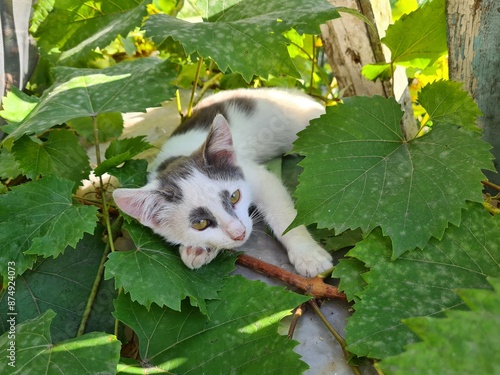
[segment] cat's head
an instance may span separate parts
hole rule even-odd
[[[121,210],[152,229],[170,242],[182,245],[215,249],[230,248],[241,246],[248,238],[252,230],[252,220],[249,212],[252,200],[250,188],[244,177],[242,169],[237,163],[230,130],[226,120],[222,115],[216,115],[204,144],[191,155],[166,160],[158,167],[154,179],[140,189],[116,189],[113,195],[115,202]]]

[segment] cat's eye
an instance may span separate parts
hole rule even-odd
[[[231,194],[230,199],[231,204],[234,205],[239,201],[241,196],[240,191],[241,190],[237,190]]]
[[[201,231],[207,228],[211,225],[211,221],[207,219],[202,219],[192,223],[192,228]]]

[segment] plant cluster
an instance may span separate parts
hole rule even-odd
[[[178,87],[205,90],[274,85],[299,87],[329,104],[325,114],[300,133],[292,151],[303,157],[295,195],[298,214],[292,225],[307,224],[330,251],[340,242],[351,247],[332,272],[355,309],[347,324],[346,349],[354,356],[378,359],[377,368],[387,374],[430,373],[492,373],[500,371],[493,359],[500,340],[500,252],[498,219],[485,209],[482,192],[483,169],[493,169],[488,146],[474,123],[480,112],[458,83],[439,80],[420,87],[416,96],[422,109],[417,137],[408,140],[401,130],[403,111],[394,98],[372,97],[337,98],[327,65],[318,63],[319,25],[340,15],[326,0],[259,0],[197,1],[188,12],[182,0],[124,0],[117,2],[38,0],[30,27],[42,56],[26,92],[14,89],[4,98],[1,115],[6,121],[0,156],[0,275],[3,281],[0,311],[7,311],[15,298],[17,355],[15,368],[0,360],[0,372],[23,373],[129,373],[140,367],[145,373],[301,373],[308,367],[293,350],[297,343],[277,333],[278,321],[312,297],[231,275],[238,254],[227,252],[196,272],[185,268],[175,248],[130,218],[124,217],[111,202],[109,176],[114,176],[122,187],[141,187],[146,181],[147,162],[137,156],[152,146],[143,137],[121,138],[124,112],[143,111],[176,97]],[[372,79],[389,79],[398,64],[420,72],[436,66],[446,54],[445,0],[433,0],[391,24],[382,42],[393,52],[390,63],[364,67],[364,74]],[[100,180],[93,199],[75,193],[91,171]],[[0,315],[0,348],[10,348],[8,314]],[[113,242],[125,232],[136,249],[117,252]],[[127,351],[125,325],[138,337],[138,354]],[[97,153],[97,164],[91,164],[85,148],[92,144]],[[191,23],[185,19],[199,15],[205,22]],[[283,162],[283,174],[297,171]],[[110,143],[102,156],[100,148],[105,141]]]

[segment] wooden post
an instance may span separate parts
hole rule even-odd
[[[499,172],[500,152],[500,18],[500,3],[496,0],[447,0],[447,9],[448,38],[449,60],[449,70],[450,78],[464,83],[464,89],[468,91],[479,107],[483,114],[478,120],[478,124],[484,131],[484,139],[493,145],[493,151],[495,168]],[[496,184],[500,184],[500,175],[495,173],[487,173],[488,178]]]
[[[391,21],[391,10],[389,0],[329,0],[335,7],[345,7],[357,10],[372,22],[376,29],[376,33],[361,19],[352,15],[342,12],[340,19],[333,20],[322,26],[322,34],[325,52],[338,83],[343,97],[358,95],[380,95],[386,97],[391,97],[394,90],[394,97],[402,106],[405,112],[402,127],[407,139],[412,139],[418,131],[414,117],[404,68],[398,67],[395,72],[394,89],[391,82],[371,81],[364,78],[361,73],[362,67],[367,64],[390,61],[390,51],[380,41]]]

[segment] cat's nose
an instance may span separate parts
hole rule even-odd
[[[241,234],[237,235],[231,235],[231,239],[235,241],[240,241],[244,240],[246,235],[246,231],[244,230]]]

